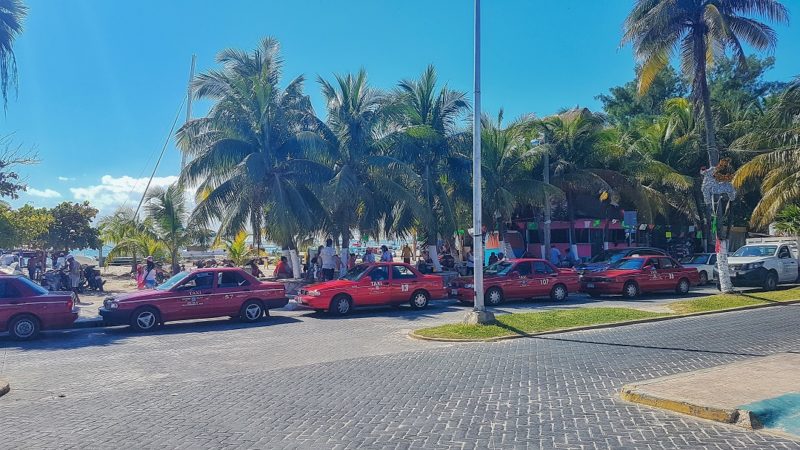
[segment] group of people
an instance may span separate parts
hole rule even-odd
[[[137,289],[152,289],[156,287],[157,283],[158,268],[154,260],[153,256],[148,256],[145,260],[145,265],[141,264],[137,265],[136,275]]]
[[[580,259],[571,251],[570,247],[565,247],[563,256],[561,252],[556,246],[551,246],[550,253],[548,258],[549,262],[557,267],[572,267],[580,263]]]

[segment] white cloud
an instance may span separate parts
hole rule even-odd
[[[62,197],[60,193],[56,191],[51,189],[47,189],[41,190],[33,188],[28,188],[26,191],[28,195],[44,198],[57,198]]]
[[[75,199],[81,201],[87,200],[93,206],[101,210],[101,216],[105,212],[110,213],[113,208],[125,204],[135,208],[147,186],[148,178],[135,178],[128,176],[114,177],[110,175],[101,176],[100,184],[74,188],[69,188]],[[168,176],[164,177],[154,177],[149,187],[170,185],[178,180],[178,176]]]
[[[64,182],[70,181],[74,181],[77,179],[73,177],[71,177],[57,176],[58,180]]]

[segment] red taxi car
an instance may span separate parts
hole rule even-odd
[[[577,292],[579,288],[579,275],[575,270],[566,268],[558,268],[545,260],[524,258],[522,259],[503,261],[487,267],[484,271],[485,304],[491,306],[496,306],[508,299],[520,299],[549,297],[554,300],[559,301],[565,300],[571,292]],[[450,284],[450,294],[464,304],[472,304],[474,300],[473,278],[469,277],[460,277],[453,280]]]
[[[283,283],[261,282],[240,268],[209,268],[178,273],[156,288],[107,298],[99,311],[106,324],[113,325],[128,324],[136,330],[144,331],[151,330],[164,323],[170,321],[230,316],[237,317],[246,322],[254,322],[269,314],[268,310],[283,307],[288,303]]]
[[[672,258],[667,256],[642,256],[625,258],[617,262],[605,271],[584,275],[581,279],[581,290],[587,293],[592,297],[598,297],[605,294],[620,295],[629,298],[633,298],[644,292],[669,291],[674,291],[680,294],[687,294],[692,286],[699,285],[699,274],[695,268],[685,268]]]
[[[411,266],[403,263],[376,263],[374,264],[360,264],[351,269],[341,279],[314,284],[301,289],[296,299],[298,303],[321,312],[326,311],[338,315],[344,315],[350,312],[354,307],[367,306],[410,304],[415,309],[425,308],[431,298],[439,299],[446,297],[446,291],[441,277],[433,275],[424,275]]]
[[[7,331],[14,340],[26,340],[35,338],[41,330],[67,328],[71,326],[78,316],[78,309],[74,304],[74,296],[72,292],[49,292],[45,289],[24,276],[0,276],[0,332]]]

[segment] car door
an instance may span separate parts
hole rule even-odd
[[[215,272],[207,271],[192,273],[177,286],[172,291],[175,295],[168,300],[175,307],[170,309],[174,311],[174,316],[166,320],[179,320],[209,317],[213,317],[213,305],[209,303],[214,287],[214,278]]]
[[[251,282],[238,271],[219,271],[216,275],[216,287],[209,301],[210,308],[215,314],[215,316],[230,316],[238,314],[242,304],[247,300],[252,297],[251,291],[252,287]]]
[[[416,289],[420,281],[417,276],[412,270],[405,266],[400,264],[393,264],[391,267],[390,294],[392,302],[399,303],[405,302],[409,300],[413,291]]]
[[[504,294],[507,298],[525,298],[532,282],[531,276],[532,274],[532,267],[530,261],[523,261],[515,264],[509,271],[505,282],[502,287]]]
[[[661,281],[661,277],[658,270],[659,264],[657,258],[647,258],[642,266],[643,270],[636,276],[636,280],[639,287],[640,292],[652,292],[660,289]]]
[[[680,270],[671,257],[659,257],[659,274],[661,279],[659,285],[659,290],[669,290],[674,289],[679,281],[677,275]]]
[[[706,270],[709,280],[715,280],[716,278],[716,273],[717,255],[715,254],[710,254],[709,258],[708,259],[708,263],[707,270]]]
[[[782,245],[778,251],[778,257],[779,263],[782,269],[780,277],[780,282],[790,282],[795,281],[798,275],[798,262],[792,255],[788,246]]]
[[[527,297],[537,298],[547,296],[554,282],[554,276],[557,272],[552,265],[544,261],[534,261],[532,264],[531,282],[527,291]]]
[[[361,282],[362,288],[359,294],[363,305],[379,305],[391,303],[392,296],[389,269],[388,265],[379,265],[371,268],[370,271],[361,278]],[[366,285],[363,283],[369,283]]]
[[[0,329],[4,329],[7,327],[9,319],[14,315],[21,311],[21,299],[20,299],[17,291],[13,285],[13,280],[10,278],[0,279]]]

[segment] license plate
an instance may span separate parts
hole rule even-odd
[[[595,284],[593,283],[587,283],[586,286],[588,288],[594,288],[595,286]]]
[[[458,290],[456,289],[451,289],[451,295],[458,295]]]

